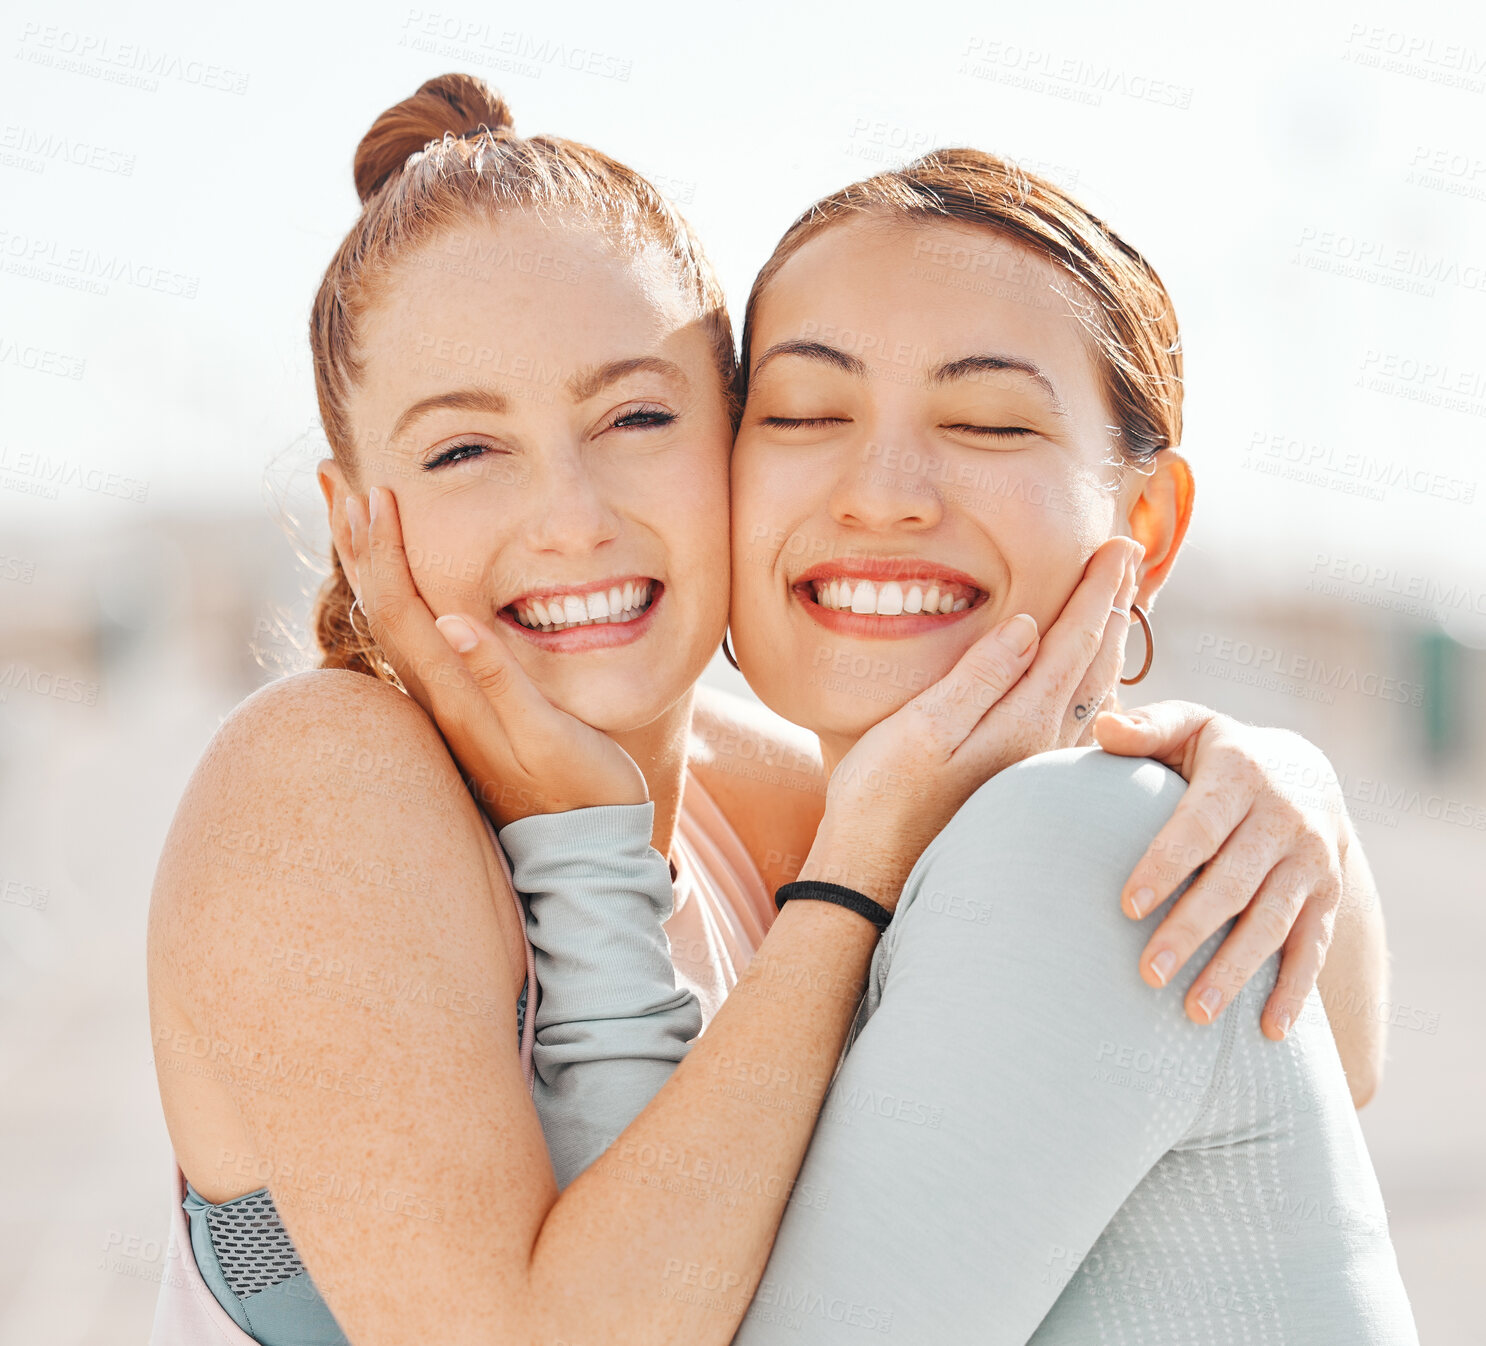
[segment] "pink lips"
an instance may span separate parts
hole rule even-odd
[[[922,559],[895,557],[852,556],[821,562],[802,573],[796,580],[796,584],[850,577],[884,581],[923,578],[943,580],[977,591],[979,586],[974,578],[964,572]]]

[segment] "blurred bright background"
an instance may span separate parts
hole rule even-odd
[[[1472,1285],[1486,1250],[1486,983],[1478,966],[1486,932],[1486,19],[1466,4],[1071,5],[791,6],[403,5],[103,6],[19,0],[0,24],[0,628],[0,1341],[22,1345],[144,1341],[161,1272],[171,1157],[155,1091],[144,992],[144,922],[155,859],[185,779],[220,719],[256,685],[309,661],[303,622],[317,577],[295,554],[325,548],[311,469],[321,453],[304,327],[318,277],[356,212],[350,156],[373,116],[435,74],[465,69],[503,89],[522,132],[548,130],[594,143],[652,176],[700,229],[739,313],[752,276],[790,219],[826,190],[944,143],[995,148],[1066,185],[1150,257],[1175,295],[1188,357],[1187,440],[1200,494],[1187,551],[1155,614],[1160,652],[1143,694],[1184,696],[1305,733],[1331,754],[1380,883],[1394,957],[1389,1074],[1363,1117],[1424,1342],[1486,1342]]]

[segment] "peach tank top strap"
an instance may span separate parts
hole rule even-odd
[[[674,914],[665,924],[679,978],[698,994],[705,1027],[758,948],[775,916],[773,903],[752,858],[719,807],[693,774],[688,772],[672,851],[676,868]]]

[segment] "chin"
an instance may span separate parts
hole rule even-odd
[[[778,715],[822,738],[856,739],[911,700],[917,691],[828,672],[807,673],[804,678],[792,683],[779,682],[776,670],[770,678],[750,677],[750,664],[740,655],[744,675],[763,703]]]
[[[572,679],[572,685],[560,688],[544,687],[543,692],[557,707],[610,737],[635,732],[656,721],[682,697],[692,684],[681,679],[667,679],[658,671],[647,670],[634,677],[606,677],[600,686],[592,679]]]

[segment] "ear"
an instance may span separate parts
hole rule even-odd
[[[355,566],[350,527],[345,508],[346,500],[352,493],[346,481],[342,467],[332,457],[320,461],[317,467],[317,480],[326,501],[332,541],[343,570],[354,593],[359,597],[359,578]]]
[[[1187,461],[1174,449],[1162,449],[1153,457],[1154,470],[1147,475],[1142,472],[1143,487],[1130,506],[1127,514],[1130,534],[1146,548],[1140,567],[1136,600],[1147,609],[1166,580],[1184,539],[1190,522],[1195,491],[1193,475]]]

